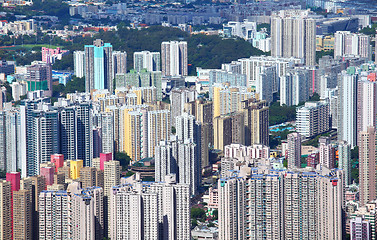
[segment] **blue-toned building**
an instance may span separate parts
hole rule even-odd
[[[109,43],[103,43],[103,40],[98,39],[93,42],[93,45],[85,45],[85,74],[86,88],[86,92],[89,92],[94,89],[108,89],[111,93],[113,90],[113,80],[114,76],[113,71],[112,45]]]

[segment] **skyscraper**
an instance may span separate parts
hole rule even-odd
[[[32,239],[33,222],[32,221],[32,199],[31,201],[32,194],[31,190],[23,189],[13,193],[13,202],[14,206],[18,206],[13,208],[13,239],[21,240],[24,239]]]
[[[125,52],[117,51],[113,51],[112,55],[113,57],[113,78],[115,78],[116,74],[123,74],[127,73],[127,53]]]
[[[28,149],[27,154],[28,157],[27,162],[27,175],[30,176],[38,175],[39,173],[41,163],[49,162],[50,160],[51,154],[59,153],[59,138],[60,140],[59,131],[59,124],[58,111],[52,110],[33,110],[26,126],[31,127],[30,131],[30,135],[27,144]]]
[[[327,168],[331,169],[335,168],[335,148],[330,143],[330,138],[328,137],[320,137],[319,140],[319,163],[323,166],[327,167]]]
[[[101,113],[101,130],[102,138],[101,136],[102,144],[102,151],[100,152],[107,153],[113,153],[114,155],[114,126],[113,113],[111,112],[105,112]]]
[[[282,10],[272,14],[271,20],[271,56],[276,57],[292,57],[304,59],[306,65],[310,66],[315,65],[316,47],[316,20],[309,17],[310,10]]]
[[[184,184],[177,184],[174,175],[167,175],[164,182],[154,183],[133,182],[113,187],[110,196],[109,219],[109,237],[112,239],[136,239],[181,240],[190,239],[190,219],[189,214],[190,210],[189,197],[189,187]],[[125,214],[118,214],[122,212]]]
[[[162,70],[162,76],[188,76],[188,68],[187,45],[187,41],[171,41],[169,42],[162,42],[161,47]]]
[[[297,132],[301,135],[305,137],[312,137],[328,131],[330,128],[330,119],[329,104],[325,102],[306,102],[304,106],[296,107],[296,126]]]
[[[0,205],[1,209],[0,214],[0,239],[12,239],[12,219],[10,218],[11,214],[12,207],[11,204],[11,186],[10,182],[4,180],[0,180]]]
[[[85,88],[87,93],[94,89],[108,89],[111,93],[113,90],[113,64],[112,45],[109,43],[103,43],[103,40],[98,39],[93,42],[93,45],[85,45],[85,79],[86,83]]]
[[[349,144],[347,142],[343,141],[339,141],[338,144],[338,161],[339,169],[343,169],[344,173],[344,182],[346,186],[350,185],[351,183],[351,148]]]
[[[232,143],[236,143],[245,144],[245,135],[244,122],[245,124],[244,115],[242,112],[230,113],[232,114],[222,115],[214,118],[213,128],[214,134],[213,133],[214,139],[214,148],[217,149],[224,150],[224,146],[228,145]]]
[[[342,72],[339,78],[338,85],[338,140],[342,140],[346,141],[350,144],[352,148],[357,144],[357,87],[358,75],[356,75],[356,71],[355,67],[349,67],[347,70]]]
[[[195,90],[191,89],[173,89],[171,92],[170,98],[171,106],[171,117],[172,125],[175,126],[176,122],[176,117],[181,115],[184,111],[184,105],[185,103],[195,101],[197,97],[197,94]]]
[[[257,77],[255,83],[255,92],[258,93],[259,97],[260,100],[264,100],[268,103],[271,103],[273,100],[274,85],[276,80],[277,71],[276,66],[259,66],[261,67],[257,67],[256,71],[257,73]]]
[[[360,193],[360,202],[362,206],[363,206],[370,201],[376,198],[376,187],[377,175],[375,165],[376,165],[375,161],[377,156],[376,151],[376,134],[375,127],[368,127],[367,131],[363,131],[359,133],[359,177],[360,185],[359,189]]]
[[[269,108],[265,100],[258,100],[254,98],[250,98],[241,102],[241,110],[244,114],[245,141],[245,145],[260,144],[269,145]]]
[[[155,178],[156,182],[164,181],[165,177],[170,174],[175,174],[177,178],[177,182],[181,184],[188,184],[190,191],[190,195],[195,195],[198,189],[200,183],[201,177],[200,159],[198,158],[198,154],[197,145],[192,142],[192,139],[186,139],[185,141],[181,141],[176,139],[169,141],[161,141],[160,143],[156,148],[156,154],[155,159],[156,163]]]
[[[288,168],[292,168],[296,167],[297,168],[301,168],[301,135],[298,133],[291,133],[287,135],[288,149],[288,156],[287,160],[288,164]]]
[[[233,171],[230,176],[221,178],[218,182],[219,202],[219,239],[229,240],[234,239],[304,239],[323,239],[329,237],[333,239],[342,239],[342,218],[343,194],[342,171],[325,169],[316,172],[309,168],[302,171],[290,169],[286,170],[272,168],[269,163],[252,170],[246,167],[238,171]]]
[[[61,137],[60,142],[61,152],[64,156],[65,159],[80,159],[84,160],[84,166],[91,166],[91,161],[93,157],[93,133],[92,106],[91,102],[76,102],[74,103],[69,103],[68,106],[58,105],[60,109],[60,129]]]
[[[74,61],[74,72],[75,76],[81,78],[85,76],[85,52],[83,51],[74,51],[73,55]]]
[[[160,64],[160,54],[161,53],[157,52],[141,51],[143,52],[134,52],[134,70],[138,72],[139,72],[143,69],[145,69],[150,72],[155,71],[161,71]]]
[[[159,110],[155,111],[148,111],[147,116],[148,117],[147,124],[148,131],[147,132],[148,136],[147,137],[148,150],[147,155],[149,157],[153,157],[155,153],[155,148],[159,143],[160,141],[164,140],[168,140],[168,138],[171,132],[171,128],[170,111],[168,110]]]
[[[377,117],[376,119],[377,111],[377,101],[376,103],[377,95],[377,82],[371,78],[376,77],[376,73],[369,73],[367,76],[367,80],[362,79],[358,80],[357,85],[357,132],[366,131],[368,126],[377,126]]]
[[[111,160],[112,161],[108,161],[104,162],[104,196],[109,196],[111,187],[116,186],[120,184],[120,175],[121,167],[119,161]]]
[[[157,93],[157,100],[161,101],[162,99],[162,76],[160,71],[156,71],[152,72],[145,70],[147,69],[143,69],[138,72],[135,70],[130,70],[130,72],[126,74],[125,73],[124,81],[122,80],[117,81],[117,86],[120,85],[126,87],[130,86],[133,87],[149,87],[153,86],[156,87]]]
[[[334,51],[334,58],[341,58],[350,56],[354,56],[371,60],[372,54],[372,48],[370,45],[370,36],[364,34],[356,33],[352,33],[349,31],[338,31],[333,35],[335,36]]]
[[[43,90],[45,94],[45,96],[51,96],[52,92],[52,67],[50,63],[39,63],[27,67],[27,75],[28,91]]]
[[[280,106],[285,105],[289,106],[293,105],[297,105],[301,102],[309,100],[309,76],[308,71],[300,69],[294,69],[286,72],[286,74],[280,77]]]

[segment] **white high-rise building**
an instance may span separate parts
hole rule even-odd
[[[73,194],[70,200],[71,206],[70,210],[72,214],[71,220],[73,224],[71,226],[72,239],[80,240],[79,239],[95,240],[95,229],[94,206],[94,202],[91,197],[85,194]]]
[[[158,110],[154,111],[149,111],[147,115],[148,121],[147,119],[148,137],[147,143],[148,145],[148,157],[153,157],[155,153],[155,149],[159,142],[163,140],[168,140],[171,130],[170,111],[168,110]]]
[[[85,76],[85,66],[84,68],[85,60],[85,52],[83,51],[74,51],[73,55],[74,61],[74,72],[75,76],[81,78]]]
[[[301,136],[300,134],[295,132],[296,133],[291,133],[287,135],[288,149],[288,155],[287,160],[288,164],[288,168],[301,168]]]
[[[30,176],[39,175],[40,165],[42,163],[49,162],[52,154],[59,153],[59,124],[58,111],[44,109],[46,110],[31,110],[30,117],[28,120],[27,126],[31,128],[28,132],[29,134],[29,138],[27,142],[28,153],[27,157],[27,175]]]
[[[230,21],[226,24],[223,24],[223,28],[224,36],[229,38],[232,37],[239,37],[248,40],[252,39],[255,34],[256,34],[257,30],[257,23],[255,22],[250,22],[250,21],[246,19],[245,18],[243,22]]]
[[[52,239],[69,239],[71,235],[68,227],[70,219],[69,209],[69,197],[66,191],[42,191],[39,196],[38,213],[39,211],[39,239],[43,240]]]
[[[376,102],[377,96],[377,82],[371,81],[364,78],[370,77],[362,75],[360,80],[358,81],[357,85],[357,132],[366,131],[369,126],[376,126],[377,122],[377,100]],[[369,74],[372,75],[373,73]]]
[[[255,87],[258,75],[257,69],[261,66],[276,66],[276,75],[274,79],[273,89],[272,87],[273,92],[277,92],[279,89],[279,77],[285,76],[288,69],[292,67],[296,64],[304,63],[302,59],[290,57],[288,58],[277,57],[265,56],[252,56],[249,58],[245,58],[237,60],[241,63],[241,68],[239,73],[246,75],[247,87]]]
[[[176,157],[178,156],[177,150],[178,150],[176,141],[161,141],[157,147],[156,145],[155,152],[155,180],[156,182],[160,182],[164,180],[165,176],[177,172],[177,161]]]
[[[316,171],[312,168],[297,170],[290,169],[286,170],[273,168],[271,163],[264,163],[255,168],[244,167],[223,178],[218,180],[219,218],[219,239],[225,240],[238,239],[311,239],[318,240],[328,238],[342,240],[343,183],[343,172],[339,170],[331,170],[325,168]]]
[[[113,153],[114,155],[114,120],[113,113],[111,112],[105,112],[101,113],[101,129],[102,139],[101,137],[102,143],[102,153]]]
[[[154,183],[145,183],[133,180],[126,180],[128,183],[113,187],[110,195],[109,214],[109,237],[112,239],[135,239],[180,240],[190,239],[190,208],[189,189],[187,185],[176,183],[175,176],[167,175],[164,182]]]
[[[23,96],[27,94],[27,83],[25,82],[14,82],[11,84],[12,90],[12,96],[14,100],[15,101],[19,101],[21,96]]]
[[[266,100],[267,103],[271,103],[273,100],[273,92],[276,79],[276,66],[259,66],[261,67],[257,67],[257,76],[255,84],[256,88],[256,93],[260,94],[259,95],[259,100]]]
[[[289,106],[296,105],[309,99],[309,80],[308,71],[296,69],[291,71],[287,71],[285,75],[280,78],[280,106],[285,105]]]
[[[354,74],[355,68],[350,66],[347,70],[342,72],[339,78],[338,85],[338,140],[342,140],[348,142],[352,149],[357,143],[357,87],[358,75]]]
[[[176,117],[182,115],[184,112],[184,104],[190,102],[195,101],[197,97],[197,93],[195,90],[191,89],[173,89],[171,92],[170,96],[171,108],[171,123],[174,127],[176,123]]]
[[[351,148],[349,144],[347,142],[343,141],[339,141],[338,144],[338,163],[339,167],[338,168],[343,170],[344,172],[344,180],[345,186],[347,186],[351,184]]]
[[[321,166],[325,166],[327,168],[331,169],[335,168],[335,148],[330,143],[330,138],[328,137],[320,137],[319,140],[319,162]]]
[[[102,188],[96,187],[93,187],[82,190],[83,189],[76,189],[71,192],[61,190],[57,191],[45,190],[40,193],[38,201],[39,223],[39,239],[55,239],[59,240],[68,239],[78,240],[85,239],[89,240],[102,239],[103,237],[104,218],[103,211],[103,192]]]
[[[352,33],[349,31],[338,31],[333,35],[335,36],[334,51],[334,58],[352,57],[356,57],[365,58],[371,61],[372,53],[372,48],[370,44],[370,36],[364,34],[356,33]]]
[[[271,17],[271,56],[278,57],[292,57],[304,59],[306,66],[312,66],[316,64],[316,21],[309,16],[310,12],[309,10],[282,10],[274,13]]]
[[[157,52],[141,51],[143,52],[134,52],[134,70],[138,72],[139,72],[143,69],[148,69],[146,70],[150,72],[155,71],[161,71],[160,64],[160,54],[161,53]]]
[[[306,102],[304,106],[296,107],[296,126],[297,132],[301,135],[305,137],[310,137],[318,135],[327,131],[330,129],[330,119],[329,104],[325,102]]]
[[[171,41],[169,42],[162,42],[161,47],[162,72],[162,76],[188,76],[188,64],[187,45],[187,41]]]
[[[177,178],[177,182],[181,184],[188,184],[190,191],[190,195],[195,195],[198,189],[200,183],[201,177],[201,171],[200,164],[198,156],[199,151],[197,145],[192,142],[192,139],[187,139],[183,141],[177,140],[173,138],[172,141],[161,141],[160,144],[156,147],[155,166],[156,164],[155,177],[155,181],[163,181],[166,175],[172,174],[176,174]]]
[[[6,111],[6,129],[5,146],[4,144],[6,155],[6,168],[7,172],[14,172],[21,168],[21,158],[20,133],[21,135],[20,128],[20,115],[19,111],[15,110]]]

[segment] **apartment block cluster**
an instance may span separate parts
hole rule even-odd
[[[70,93],[51,104],[52,84],[52,63],[69,52],[65,50],[42,48],[42,61],[23,68],[24,79],[20,75],[12,85],[12,96],[19,105],[7,102],[5,87],[0,90],[0,170],[6,171],[6,180],[0,180],[0,239],[104,239],[191,239],[190,207],[201,191],[203,173],[211,176],[220,166],[219,177],[209,191],[208,215],[218,209],[218,239],[343,239],[347,230],[353,239],[376,239],[376,162],[377,66],[372,61],[371,36],[347,31],[336,31],[333,38],[334,57],[322,57],[316,65],[316,20],[309,10],[294,9],[273,12],[271,16],[271,34],[258,32],[255,22],[230,22],[223,26],[224,37],[241,37],[255,45],[271,52],[271,56],[253,56],[222,64],[221,69],[197,69],[197,77],[188,76],[188,47],[185,41],[161,42],[161,52],[140,51],[133,54],[133,69],[127,69],[127,52],[113,50],[113,46],[98,39],[73,54],[75,76],[85,79],[85,92]],[[275,151],[270,151],[269,107],[278,100],[281,106],[296,106],[296,120],[293,130]],[[351,149],[358,145],[359,183],[356,193],[349,190],[356,187],[352,180],[355,173],[351,164]],[[130,171],[140,172],[124,178],[121,163],[114,157],[121,151],[130,157]],[[303,146],[302,142],[322,134],[328,134],[318,138],[318,148]],[[315,92],[319,95],[320,101],[308,101]],[[185,88],[186,82],[193,79],[195,86]],[[145,172],[155,181],[143,181]],[[71,15],[79,14],[77,7],[71,8]],[[215,153],[221,161],[213,165]],[[337,140],[330,132],[337,130]]]
[[[12,34],[19,35],[27,35],[34,34],[36,30],[36,24],[34,19],[30,19],[28,20],[24,20],[9,22],[5,21],[1,21],[0,24],[0,32],[3,34],[14,33]]]
[[[64,156],[60,154],[51,155],[51,161],[42,164],[40,170],[40,175],[20,179],[20,172],[11,172],[6,174],[6,180],[0,180],[0,202],[2,207],[0,235],[2,239],[101,239],[106,235],[114,239],[190,239],[190,221],[189,186],[184,184],[177,184],[175,175],[167,175],[163,181],[154,183],[141,181],[139,175],[128,178],[120,178],[120,167],[119,162],[113,159],[111,154],[102,154],[93,160],[92,166],[84,166],[83,160],[64,160]]]

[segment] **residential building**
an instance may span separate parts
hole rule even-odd
[[[115,78],[116,74],[123,74],[127,73],[127,53],[125,52],[117,51],[113,51],[112,55],[113,59],[113,78]]]
[[[338,31],[333,35],[335,36],[334,53],[334,58],[341,58],[349,56],[364,58],[370,60],[372,56],[372,49],[370,45],[370,36],[364,34],[356,33],[352,33],[349,31]]]
[[[45,96],[51,96],[52,92],[52,67],[50,63],[37,63],[35,64],[27,67],[27,74],[26,79],[28,86],[28,91],[31,91],[42,90],[45,92]]]
[[[73,55],[74,63],[74,75],[77,77],[81,78],[85,76],[85,52],[83,51],[74,51]]]
[[[290,70],[286,72],[287,73],[280,78],[280,104],[281,106],[285,105],[290,106],[294,105],[298,105],[302,102],[309,100],[309,75],[308,71],[301,69],[293,69],[295,70]]]
[[[349,67],[346,71],[342,71],[342,72],[339,78],[338,85],[338,140],[342,140],[346,141],[350,144],[352,148],[357,144],[357,87],[358,75],[355,75],[356,71],[355,67]]]
[[[289,169],[285,170],[273,169],[271,162],[256,168],[252,169],[245,167],[238,171],[231,172],[227,177],[223,177],[218,181],[219,209],[219,239],[275,239],[300,239],[304,238],[321,239],[328,238],[341,240],[343,235],[342,222],[343,194],[342,171],[325,169],[315,171],[311,168],[300,170]]]
[[[246,58],[240,59],[232,65],[234,65],[237,63],[241,64],[239,71],[240,71],[239,73],[246,75],[246,79],[247,87],[255,87],[258,76],[258,72],[257,71],[258,67],[265,66],[276,66],[276,75],[273,82],[272,89],[273,92],[277,92],[279,89],[279,78],[286,75],[287,70],[293,67],[297,64],[302,64],[304,60],[297,58],[289,57],[283,58],[285,57],[269,56],[251,56],[250,58]],[[233,66],[234,71],[238,71]]]
[[[244,115],[242,112],[230,113],[232,114],[222,115],[214,118],[213,126],[214,136],[214,149],[224,150],[224,146],[228,145],[232,143],[236,143],[245,144],[245,137],[244,122],[245,124]]]
[[[282,10],[277,12],[274,12],[271,18],[271,56],[278,57],[292,57],[304,59],[306,66],[314,66],[316,62],[315,58],[316,54],[316,21],[309,16],[310,10]]]
[[[116,186],[120,184],[120,175],[121,167],[119,161],[111,160],[112,161],[108,161],[104,162],[104,196],[108,196],[111,194],[110,191],[113,186]]]
[[[368,127],[366,131],[359,132],[359,177],[360,185],[359,189],[360,195],[360,202],[362,206],[363,206],[370,201],[376,199],[376,186],[375,181],[376,183],[377,174],[375,168],[375,160],[377,155],[376,152],[376,132],[374,127]]]
[[[160,62],[160,54],[161,53],[157,52],[141,51],[143,52],[134,52],[134,70],[138,72],[139,72],[143,69],[145,69],[149,72],[157,71],[161,71]]]
[[[156,182],[163,181],[167,175],[171,174],[175,174],[177,178],[177,182],[181,184],[187,184],[189,187],[190,195],[195,195],[197,191],[200,184],[201,177],[201,173],[200,160],[198,156],[198,148],[196,144],[190,139],[180,140],[176,139],[171,141],[161,141],[160,143],[156,148],[155,164],[156,168],[155,173],[155,178]]]
[[[351,219],[350,224],[350,230],[351,240],[356,240],[371,239],[371,223],[367,220],[365,220],[361,217],[356,217],[353,219]]]
[[[0,205],[1,209],[0,214],[0,239],[12,239],[12,219],[10,218],[11,214],[12,207],[11,204],[11,183],[7,181],[3,180],[0,180]]]
[[[319,140],[319,164],[328,168],[331,169],[335,168],[335,148],[330,142],[330,138],[328,137],[320,137]]]
[[[309,138],[321,134],[330,130],[330,121],[329,104],[325,102],[306,102],[304,106],[296,107],[296,128],[298,133],[303,136]]]
[[[366,77],[361,75],[361,79],[357,83],[357,132],[366,131],[369,126],[376,126],[377,122],[376,116],[377,114],[377,103],[375,100],[377,97],[377,82],[375,82],[376,76],[376,72],[370,72]]]
[[[291,133],[287,135],[288,149],[287,161],[288,163],[288,168],[301,168],[301,135],[298,133]]]
[[[61,137],[60,144],[61,152],[64,156],[65,159],[80,159],[84,160],[84,166],[91,166],[91,161],[93,158],[93,120],[92,103],[88,101],[77,102],[73,102],[67,101],[67,105],[63,102],[57,105],[60,109],[60,133]]]
[[[344,181],[346,187],[352,183],[351,178],[351,149],[350,144],[344,141],[339,141],[338,144],[338,167],[339,169],[343,169],[344,173]]]
[[[190,218],[189,187],[184,184],[177,184],[174,175],[167,175],[164,182],[152,183],[148,183],[133,181],[112,188],[109,207],[109,237],[112,239],[150,239],[183,240],[190,239]],[[122,211],[125,214],[117,214]]]
[[[162,65],[161,69],[163,76],[188,76],[188,64],[187,45],[187,41],[171,41],[169,42],[162,42],[161,47],[161,59]]]
[[[113,54],[112,56],[113,49],[111,43],[103,43],[103,40],[98,39],[93,42],[93,45],[85,45],[85,59],[84,63],[85,69],[85,88],[87,93],[95,89],[97,90],[102,89],[107,89],[111,92],[113,92],[113,76],[114,78],[113,69]]]
[[[32,239],[32,234],[33,228],[37,228],[37,225],[33,226],[32,217],[32,205],[33,203],[31,198],[32,196],[32,189],[22,189],[13,193],[13,205],[18,207],[13,207],[13,239],[18,240],[28,239]]]
[[[245,141],[245,145],[260,144],[269,145],[269,108],[265,100],[258,100],[254,98],[250,98],[241,102],[241,110],[244,114]]]
[[[70,160],[70,178],[74,180],[80,177],[80,173],[81,167],[82,169],[84,165],[83,164],[83,160],[78,160],[79,159],[75,160]]]
[[[61,60],[63,56],[67,55],[70,52],[67,50],[63,50],[58,47],[56,48],[49,48],[43,47],[41,48],[42,58],[42,62],[54,64],[56,60]]]
[[[197,92],[193,89],[173,89],[171,92],[170,96],[171,108],[171,122],[172,126],[175,126],[176,122],[176,117],[182,115],[184,112],[184,107],[185,103],[191,102],[196,100],[197,96]]]

